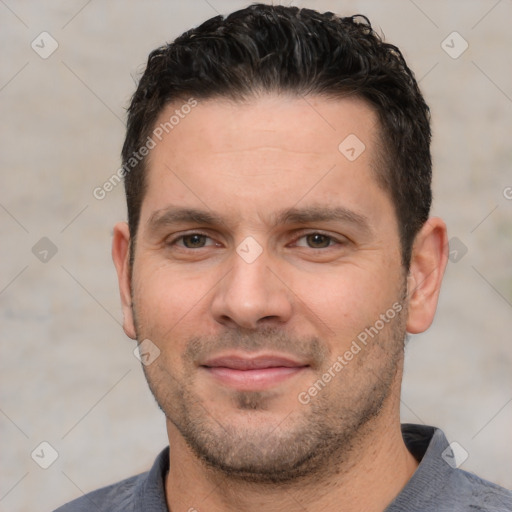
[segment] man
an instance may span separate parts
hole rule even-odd
[[[112,254],[118,273],[126,335],[138,340],[146,379],[166,419],[169,444],[149,472],[92,493],[62,508],[60,512],[93,510],[124,511],[321,511],[512,510],[512,493],[455,467],[446,460],[454,456],[442,431],[432,427],[399,424],[399,406],[405,336],[425,331],[432,323],[447,258],[446,226],[440,218],[429,218],[431,199],[430,114],[412,74],[397,48],[380,40],[365,17],[342,18],[305,9],[258,4],[225,17],[217,16],[153,52],[130,106],[123,158],[129,222],[115,225]]]

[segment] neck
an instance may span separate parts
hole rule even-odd
[[[407,449],[402,438],[398,413],[392,420],[388,414],[382,414],[367,426],[341,467],[329,468],[330,461],[326,461],[325,477],[314,475],[310,479],[279,485],[249,483],[229,478],[219,471],[207,467],[192,453],[175,427],[168,421],[168,430],[170,445],[170,469],[165,483],[168,508],[173,512],[190,512],[201,510],[212,512],[226,512],[243,510],[249,512],[267,512],[280,510],[316,512],[335,508],[348,512],[364,510],[368,512],[382,511],[396,497],[415,471],[418,463]]]

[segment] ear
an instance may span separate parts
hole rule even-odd
[[[416,236],[413,246],[409,274],[407,279],[409,303],[408,309],[407,332],[414,334],[422,332],[429,328],[433,320],[437,305],[442,280],[448,259],[449,252],[446,226],[442,219],[434,217],[427,221]]]
[[[117,271],[118,281],[124,318],[123,323],[123,329],[127,336],[136,340],[136,336],[132,308],[130,271],[130,264],[129,260],[130,254],[130,234],[127,222],[120,222],[114,226],[112,246],[112,258]]]

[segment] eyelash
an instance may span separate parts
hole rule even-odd
[[[319,248],[307,247],[306,248],[317,250],[324,250],[331,248],[335,245],[343,245],[346,241],[341,240],[321,231],[309,231],[301,233],[298,237],[297,236],[294,240],[295,243],[301,239],[311,235],[320,235],[325,237],[329,239],[332,243],[326,247]],[[179,236],[166,242],[166,246],[175,246],[178,241],[183,241],[184,238],[189,237],[196,235],[203,236],[211,240],[213,239],[206,233],[199,231],[191,231],[193,232],[186,233]],[[179,248],[186,250],[194,251],[199,249],[203,249],[210,246],[196,248],[196,249],[183,246]]]

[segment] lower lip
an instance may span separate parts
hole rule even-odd
[[[224,384],[242,390],[257,390],[266,389],[282,382],[304,371],[308,367],[275,367],[245,370],[241,370],[224,367],[202,367],[212,376]]]

